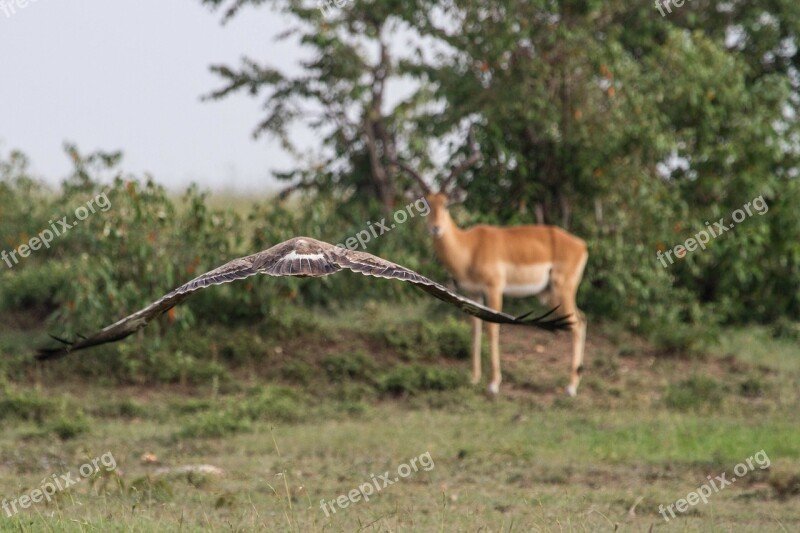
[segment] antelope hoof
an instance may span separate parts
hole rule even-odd
[[[499,393],[499,383],[495,383],[493,382],[489,384],[488,390],[489,394],[493,396],[497,396]]]
[[[477,376],[472,376],[470,380],[470,382],[473,386],[474,385],[478,384],[481,380],[481,376],[479,375]]]
[[[566,394],[571,397],[575,397],[577,393],[577,386],[575,385],[568,385],[566,389]]]

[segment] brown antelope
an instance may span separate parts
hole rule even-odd
[[[438,257],[464,291],[483,294],[489,307],[502,311],[503,296],[520,297],[536,295],[546,305],[558,305],[558,314],[570,315],[573,344],[573,352],[570,381],[566,391],[571,397],[576,394],[582,371],[586,329],[585,315],[576,307],[576,296],[588,257],[587,245],[583,240],[558,227],[545,225],[529,225],[502,227],[481,224],[465,229],[458,228],[448,212],[448,187],[458,175],[480,159],[480,153],[473,143],[473,153],[442,182],[438,192],[433,191],[417,172],[403,162],[394,163],[412,176],[422,189],[431,209],[427,222]],[[498,394],[501,380],[499,345],[499,325],[491,322],[488,326],[490,342],[492,377],[489,387],[490,394]],[[473,317],[472,352],[472,383],[479,383],[481,376],[481,320]]]

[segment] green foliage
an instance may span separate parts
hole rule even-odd
[[[414,365],[399,365],[379,376],[378,381],[380,390],[385,393],[397,395],[406,394],[412,394],[424,391],[440,391],[456,389],[466,385],[467,381],[465,371],[421,365]]]
[[[772,334],[774,338],[780,339],[784,339],[789,341],[800,342],[800,324],[793,322],[785,317],[781,317],[772,325]]]
[[[711,378],[703,376],[693,376],[691,378],[669,386],[664,401],[666,406],[672,409],[682,411],[694,410],[702,408],[716,409],[724,397],[725,391],[724,387],[719,383]]]
[[[302,395],[292,388],[277,386],[259,386],[250,391],[246,399],[236,406],[236,412],[241,416],[254,421],[285,422],[291,422],[299,420],[303,412],[306,400]]]
[[[104,402],[95,405],[91,411],[93,416],[117,419],[131,419],[153,417],[153,412],[149,410],[139,402],[129,398],[124,399]]]
[[[169,353],[158,352],[157,361],[146,366],[144,373],[148,381],[165,383],[178,382],[185,384],[200,384],[212,382],[215,378],[224,381],[230,379],[227,368],[216,362],[199,360],[192,356],[187,354],[180,350]]]
[[[375,369],[375,364],[373,359],[367,355],[361,352],[357,352],[347,355],[332,355],[327,357],[322,361],[322,365],[331,381],[352,380],[366,380],[370,378]]]
[[[60,440],[64,441],[72,439],[89,431],[90,427],[88,420],[80,413],[71,412],[69,413],[63,413],[42,427],[41,433],[47,435],[51,434],[57,436]]]
[[[413,322],[389,325],[382,329],[381,337],[386,344],[399,350],[403,357],[410,361],[443,357],[455,359],[466,359],[470,358],[471,336],[469,324],[448,315],[441,321],[422,320]]]
[[[205,399],[181,399],[183,400],[173,402],[169,406],[169,410],[178,415],[195,414],[211,410],[214,406],[212,401]]]
[[[470,195],[456,218],[465,224],[484,222],[505,225],[541,221],[562,226],[588,241],[590,256],[578,302],[592,316],[616,321],[674,352],[694,352],[713,340],[719,325],[782,320],[775,333],[790,339],[798,335],[788,324],[800,319],[800,182],[797,178],[800,105],[796,72],[798,47],[788,45],[800,31],[795,1],[777,0],[765,6],[746,1],[705,10],[688,5],[663,18],[649,4],[499,0],[489,7],[478,1],[352,2],[327,14],[300,1],[199,0],[231,17],[245,7],[275,6],[296,25],[281,37],[297,37],[307,55],[298,72],[288,73],[246,58],[238,67],[213,66],[223,85],[210,96],[219,99],[241,92],[266,99],[256,131],[273,135],[295,154],[290,130],[300,121],[320,132],[319,155],[277,176],[292,181],[300,194],[257,202],[247,214],[210,207],[207,194],[192,186],[177,200],[151,178],[132,177],[121,170],[121,152],[82,153],[72,144],[64,147],[75,168],[55,191],[34,179],[24,153],[0,154],[0,251],[12,251],[102,193],[111,207],[94,213],[51,243],[10,267],[0,261],[0,311],[48,319],[54,333],[68,337],[90,333],[222,262],[303,233],[338,244],[404,205],[403,190],[412,188],[390,161],[395,154],[427,176],[439,176],[464,159],[466,123],[473,124],[483,161],[458,178]],[[405,284],[344,274],[316,280],[254,278],[201,291],[124,345],[98,348],[93,358],[70,363],[80,376],[127,383],[228,381],[222,364],[243,365],[259,359],[267,347],[246,334],[223,338],[209,345],[184,335],[191,327],[268,325],[270,339],[289,340],[321,323],[292,309],[307,305],[334,314],[344,301],[407,300],[417,293]],[[468,326],[451,320],[388,330],[383,338],[409,361],[469,357]],[[367,250],[443,281],[449,276],[434,258],[422,220],[416,217],[368,243]],[[758,196],[765,198],[769,211],[749,218],[700,249],[664,268],[655,255],[671,249]],[[385,88],[400,81],[411,87],[402,99],[388,103]],[[1,363],[7,372],[22,371],[12,354]],[[286,379],[305,380],[302,368],[286,369]]]
[[[301,120],[324,130],[322,166],[316,161],[279,177],[300,179],[302,189],[335,196],[349,207],[379,201],[386,207],[385,189],[396,191],[403,183],[386,163],[394,151],[424,172],[442,176],[446,167],[463,159],[464,124],[473,123],[483,156],[481,164],[458,179],[469,192],[464,223],[528,224],[541,215],[544,222],[564,226],[590,242],[590,258],[579,300],[590,313],[620,321],[674,351],[691,351],[713,339],[716,324],[800,318],[800,220],[794,208],[800,200],[800,181],[796,180],[800,108],[795,73],[799,48],[791,45],[799,31],[796,2],[779,0],[764,6],[751,2],[683,7],[662,18],[651,4],[498,0],[490,7],[473,0],[455,4],[435,0],[382,4],[355,2],[326,14],[297,2],[242,0],[200,0],[232,17],[244,6],[276,5],[299,26],[300,39],[310,58],[297,76],[245,59],[240,67],[214,66],[224,86],[211,95],[218,99],[246,91],[253,96],[266,94],[264,119],[256,127],[290,144],[289,127]],[[655,252],[669,250],[761,194],[770,205],[769,214],[755,217],[665,269],[657,261]],[[385,82],[415,82],[407,97],[392,108],[382,100]],[[364,41],[382,51],[379,65],[364,53]],[[446,166],[431,163],[444,146],[452,155]],[[365,121],[349,122],[343,109],[353,109]],[[424,53],[436,44],[442,53]],[[404,47],[390,46],[402,38]]]
[[[766,391],[769,387],[767,383],[758,377],[752,376],[742,381],[739,385],[739,391],[741,395],[745,397],[754,398],[763,396]]]
[[[207,411],[202,411],[187,422],[183,426],[175,435],[179,438],[218,438],[241,432],[249,431],[254,422],[263,421],[278,423],[294,422],[300,419],[305,407],[305,400],[298,392],[290,388],[275,386],[259,386],[250,390],[244,398],[228,401],[223,405]]]
[[[283,365],[280,371],[281,377],[289,381],[302,385],[308,385],[314,377],[314,368],[306,362],[299,360],[292,360]]]
[[[52,416],[57,410],[57,404],[53,401],[43,397],[35,390],[22,394],[8,387],[4,388],[0,397],[0,422],[11,419],[31,421],[42,423]]]
[[[155,503],[166,503],[173,499],[174,493],[171,485],[168,480],[161,477],[152,478],[148,476],[134,480],[129,487],[128,491],[137,502],[147,505]]]
[[[457,319],[451,316],[447,316],[442,322],[429,323],[428,327],[432,330],[434,339],[440,355],[443,357],[461,360],[468,360],[471,356],[471,347],[472,339],[470,326],[466,321]]]
[[[43,396],[36,390],[28,390],[19,393],[14,387],[5,386],[0,395],[0,422],[6,422],[14,420],[34,422],[38,429],[31,435],[44,437],[55,436],[62,440],[69,440],[89,431],[90,427],[89,419],[85,416],[81,410],[77,410],[65,401],[60,402]]]
[[[185,423],[182,428],[176,435],[180,438],[221,438],[236,433],[249,430],[252,422],[248,419],[239,417],[238,414],[231,411],[210,411],[198,415],[191,420]]]

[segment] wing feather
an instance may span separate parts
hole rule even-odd
[[[56,339],[63,345],[53,348],[42,348],[38,350],[37,359],[44,360],[62,357],[73,351],[84,349],[89,347],[124,339],[145,326],[150,322],[164,313],[182,302],[196,291],[214,285],[218,285],[249,277],[258,273],[252,266],[252,255],[244,258],[234,260],[218,268],[201,275],[179,287],[142,309],[102,329],[94,335],[76,342],[72,342],[61,339]]]
[[[36,358],[42,360],[58,358],[74,351],[126,338],[187,298],[195,291],[208,287],[247,278],[257,274],[276,276],[302,276],[317,277],[332,274],[344,268],[369,276],[399,280],[411,283],[433,296],[483,320],[499,323],[531,325],[548,330],[568,329],[571,325],[566,315],[548,319],[555,309],[539,317],[529,318],[530,313],[517,317],[497,311],[455,293],[443,286],[409,269],[367,253],[348,250],[306,237],[296,237],[258,253],[233,260],[184,284],[140,310],[104,328],[88,338],[82,337],[76,342],[53,338],[63,344],[59,347],[39,349]]]
[[[332,254],[332,260],[342,267],[369,276],[391,279],[397,279],[411,283],[435,297],[453,305],[467,313],[487,321],[503,324],[532,325],[550,331],[570,329],[571,323],[568,316],[559,316],[548,319],[557,309],[557,307],[538,317],[530,317],[531,313],[517,317],[498,311],[451,291],[442,285],[411,270],[368,253],[341,249]]]

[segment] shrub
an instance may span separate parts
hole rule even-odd
[[[187,423],[183,427],[176,435],[180,438],[215,438],[250,430],[254,421],[287,422],[297,421],[301,419],[306,410],[305,402],[299,397],[298,393],[287,387],[275,386],[261,386],[253,388],[244,398],[232,399],[219,409],[200,413]]]
[[[429,323],[427,327],[431,330],[432,335],[435,340],[440,355],[447,358],[462,360],[471,358],[471,329],[468,323],[462,319],[457,319],[449,315],[444,321],[437,323]]]
[[[301,419],[305,411],[305,403],[298,393],[291,388],[280,386],[261,386],[253,389],[243,401],[237,403],[234,410],[240,416],[253,421],[260,420],[268,421],[291,422]]]
[[[312,380],[314,373],[314,368],[306,362],[297,360],[293,360],[286,363],[281,367],[280,372],[281,376],[285,379],[301,385],[308,385]]]
[[[51,434],[56,435],[59,439],[63,441],[72,439],[89,431],[90,427],[89,423],[84,415],[79,412],[72,412],[68,414],[64,413],[53,420],[49,422],[42,427],[42,434]]]
[[[0,396],[0,421],[12,419],[42,423],[57,411],[57,404],[52,400],[42,397],[36,390],[31,390],[24,394],[19,394],[7,388],[3,390]]]
[[[398,394],[412,394],[422,391],[434,390],[439,391],[456,389],[466,384],[466,376],[462,371],[418,365],[401,365],[393,368],[381,376],[378,381],[379,388],[383,393]]]
[[[221,411],[209,411],[196,416],[188,422],[183,425],[182,429],[178,432],[177,436],[184,438],[218,438],[223,437],[250,429],[250,420],[242,416],[233,410],[223,410]]]
[[[469,324],[452,316],[448,316],[441,321],[422,320],[408,324],[392,324],[387,326],[382,334],[383,340],[390,346],[396,348],[408,361],[414,361],[422,358],[433,359],[441,356],[456,359],[469,359],[471,351],[471,336]]]
[[[785,317],[781,317],[772,325],[772,334],[774,338],[783,339],[794,342],[800,341],[800,324],[792,321]]]
[[[362,352],[355,352],[349,355],[332,355],[327,357],[322,361],[322,365],[331,381],[338,381],[346,379],[356,379],[365,380],[370,379],[374,370],[375,366],[373,359]]]
[[[95,405],[90,413],[95,416],[111,418],[123,418],[127,419],[140,418],[152,418],[153,414],[151,407],[146,407],[131,399],[123,399],[118,401],[102,402]]]
[[[750,377],[739,383],[739,392],[741,396],[752,398],[763,396],[767,388],[767,384],[758,378],[756,377]]]
[[[724,394],[724,387],[716,381],[710,378],[701,376],[695,376],[675,384],[671,384],[668,389],[665,398],[665,403],[669,408],[682,411],[697,409],[703,407],[715,407],[722,401]]]

